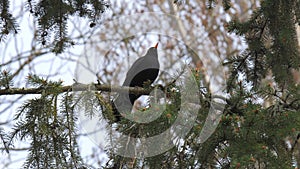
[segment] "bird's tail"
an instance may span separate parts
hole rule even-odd
[[[133,103],[131,103],[131,99],[127,96],[129,95],[121,94],[113,101],[112,106],[113,114],[115,118],[115,122],[117,122],[121,121],[122,115],[122,113],[126,113],[131,112],[133,105]]]

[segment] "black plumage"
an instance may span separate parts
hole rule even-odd
[[[122,86],[137,87],[143,87],[145,83],[150,84],[154,82],[158,75],[159,71],[159,64],[157,50],[158,43],[153,47],[149,48],[145,56],[142,57],[136,60],[128,71],[124,82]],[[141,95],[130,94],[126,93],[120,93],[113,103],[113,109],[116,121],[120,121],[121,116],[120,112],[130,112],[134,103]]]

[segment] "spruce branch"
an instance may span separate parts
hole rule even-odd
[[[88,91],[93,89],[98,91],[109,92],[113,91],[118,92],[127,92],[127,91],[132,94],[149,94],[153,88],[153,87],[148,88],[134,87],[125,87],[115,86],[103,84],[75,84],[71,85],[63,86],[59,87],[60,92],[63,93],[69,91]],[[56,88],[52,86],[46,87],[48,86],[42,86],[44,87],[28,88],[14,88],[4,89],[0,89],[0,95],[6,95],[25,94],[41,94],[45,91],[53,91],[52,89]]]

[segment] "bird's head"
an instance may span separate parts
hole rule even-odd
[[[155,43],[157,44],[153,47],[149,48],[146,54],[146,56],[153,56],[158,57],[157,51],[158,43]]]

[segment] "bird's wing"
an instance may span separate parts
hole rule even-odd
[[[145,57],[142,57],[136,60],[128,71],[126,75],[125,82],[124,80],[123,86],[129,86],[131,81],[136,74],[139,72],[136,72],[142,69],[140,67],[143,65],[141,64],[144,58]]]

